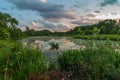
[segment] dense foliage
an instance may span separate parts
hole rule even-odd
[[[58,57],[58,63],[60,66],[60,67],[63,71],[67,71],[69,74],[68,78],[70,78],[67,80],[119,80],[120,78],[120,54],[119,54],[112,49],[104,46],[105,47],[93,48],[89,48],[82,50],[73,50],[65,51],[62,55]]]
[[[96,24],[83,26],[79,26],[72,30],[66,33],[73,34],[78,34],[85,35],[98,34],[119,34],[120,32],[120,27],[119,23],[118,23],[114,20],[103,20],[105,21],[100,21],[100,22]]]
[[[47,69],[47,60],[43,54],[41,50],[34,49],[30,49],[23,47],[20,43],[16,42],[18,43],[14,42],[14,43],[12,42],[0,41],[0,80],[28,80],[28,77],[31,73],[39,71],[46,71]]]
[[[65,80],[115,80],[120,80],[120,54],[120,49],[118,43],[116,48],[111,43],[107,42],[104,45],[104,42],[97,44],[94,40],[91,45],[89,40],[88,44],[84,44],[84,48],[79,50],[70,50],[59,52],[61,53],[57,58],[57,60],[48,61],[41,50],[37,49],[33,49],[29,47],[25,46],[24,46],[20,43],[15,41],[13,42],[10,40],[17,40],[23,37],[24,35],[20,29],[16,27],[18,25],[18,21],[14,18],[9,15],[10,14],[2,13],[0,11],[0,80]],[[84,26],[79,26],[72,30],[67,32],[52,32],[47,30],[39,31],[31,30],[28,28],[26,28],[25,34],[29,36],[33,36],[54,35],[61,36],[66,35],[66,36],[70,35],[75,35],[75,38],[79,38],[81,37],[88,40],[90,38],[104,40],[109,38],[111,40],[120,40],[120,36],[118,35],[114,36],[109,34],[119,34],[120,32],[120,27],[118,23],[115,22],[117,21],[111,20],[104,20],[106,21],[102,21],[97,24]],[[59,45],[60,44],[52,42],[54,43],[50,43],[51,47],[51,50],[55,50],[59,49]],[[104,34],[108,34],[108,35],[104,35]],[[80,41],[77,43],[81,43]]]
[[[3,39],[5,40],[10,39],[8,40],[12,39],[10,40],[16,40],[22,38],[24,35],[20,29],[16,27],[18,25],[18,21],[14,18],[8,14],[6,13],[1,13],[0,11],[0,39],[4,40]]]

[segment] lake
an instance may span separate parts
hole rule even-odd
[[[23,44],[23,46],[30,48],[34,48],[41,49],[46,56],[50,58],[56,57],[57,56],[61,54],[61,51],[69,50],[78,49],[82,49],[86,47],[82,44],[80,45],[81,44],[76,44],[73,40],[72,38],[68,37],[53,37],[43,36],[41,37],[32,37],[24,39],[21,40]],[[52,47],[50,43],[57,43],[59,47],[58,49],[51,49],[51,47]]]

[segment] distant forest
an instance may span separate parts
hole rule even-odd
[[[97,34],[101,35],[106,34],[120,34],[120,24],[116,22],[118,21],[114,20],[111,20],[107,19],[109,20],[100,21],[99,23],[91,25],[82,26],[78,26],[75,28],[69,31],[65,32],[52,32],[48,30],[36,31],[33,29],[29,29],[29,27],[26,27],[26,31],[22,32],[19,28],[15,27],[19,24],[18,20],[17,20],[8,14],[6,13],[1,13],[0,11],[0,39],[13,40],[17,40],[23,38],[27,36],[50,36],[48,35],[53,36],[63,36],[78,35],[90,35]]]
[[[32,29],[31,31],[27,26],[26,31],[24,31],[25,34],[29,36],[40,36],[53,35],[58,36],[73,35],[86,35],[101,34],[120,34],[120,24],[115,21],[117,20],[106,19],[108,20],[100,21],[99,23],[91,25],[82,26],[78,26],[72,30],[71,30],[67,32],[52,32],[48,30],[36,31]]]

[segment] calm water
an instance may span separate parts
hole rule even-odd
[[[48,58],[53,58],[61,54],[61,51],[69,50],[74,49],[80,49],[86,47],[83,45],[79,45],[74,43],[74,42],[71,38],[59,37],[50,37],[44,36],[46,37],[33,37],[27,38],[22,40],[23,46],[30,48],[34,48],[41,49]],[[51,50],[51,46],[50,43],[52,42],[57,43],[59,45],[59,49],[57,50],[53,49],[55,50]]]
[[[94,44],[92,45],[97,44],[99,47],[99,45],[103,45],[109,42],[105,41],[97,41],[91,40],[93,41],[89,43],[89,41],[85,40],[77,39],[73,39],[69,37],[53,37],[43,36],[41,37],[32,37],[21,40],[23,44],[23,46],[30,48],[34,48],[41,49],[45,55],[49,58],[53,58],[61,54],[61,51],[69,50],[74,49],[83,49],[87,46],[89,46],[90,44]],[[57,50],[51,50],[51,46],[50,43],[52,42],[57,43],[59,45],[59,49]],[[110,44],[112,44],[113,48],[120,48],[120,42],[109,41]]]

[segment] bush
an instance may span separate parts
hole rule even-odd
[[[4,46],[5,47],[0,47],[0,73],[1,76],[0,77],[2,77],[4,76],[4,80],[27,80],[29,75],[30,74],[34,72],[41,71],[46,71],[47,69],[47,61],[42,52],[40,51],[42,50],[33,49],[29,49],[22,47],[22,45],[18,43],[13,43],[9,44],[11,43],[7,44],[8,43],[4,44],[0,44]],[[3,78],[0,78],[1,79]]]
[[[50,42],[49,44],[51,45],[51,49],[57,49],[55,50],[59,49],[59,44],[54,42]]]
[[[106,47],[102,47],[98,48],[92,48],[81,50],[70,50],[63,52],[63,54],[58,57],[58,60],[57,60],[60,67],[63,71],[67,71],[69,74],[69,79],[76,80],[118,80],[120,79],[119,74],[120,76],[120,54],[116,53],[113,49],[105,48]]]

